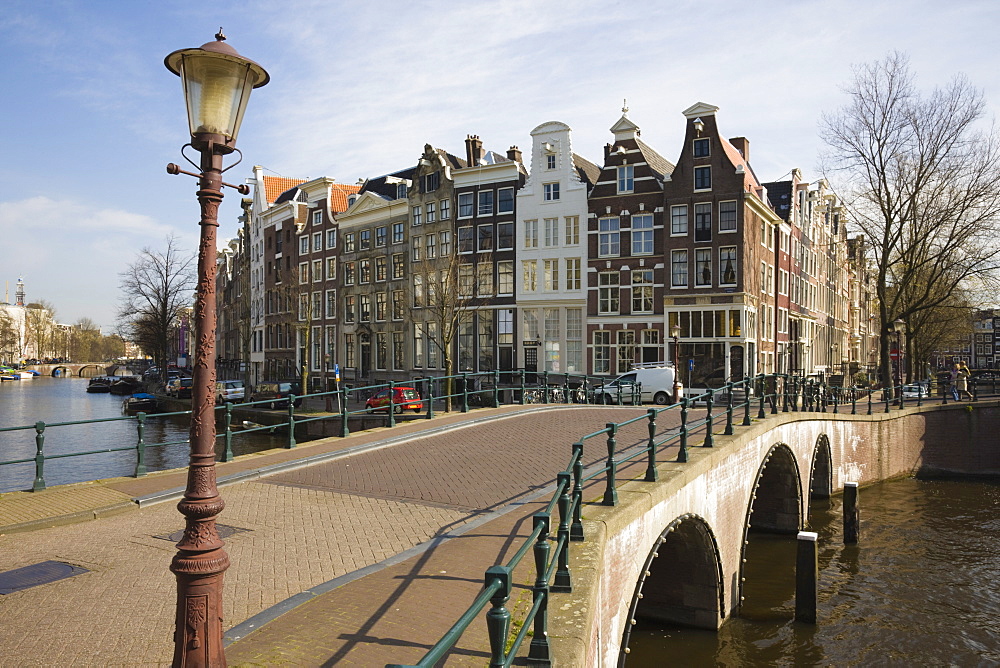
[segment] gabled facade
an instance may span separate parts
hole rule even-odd
[[[538,371],[579,374],[587,371],[584,336],[587,310],[587,286],[585,281],[588,264],[587,244],[588,194],[597,181],[600,169],[573,152],[570,126],[560,122],[546,122],[531,131],[530,174],[516,197],[517,223],[515,245],[519,266],[514,266],[518,317],[521,345],[516,365],[530,372]],[[553,197],[553,183],[558,185],[558,197]]]
[[[639,139],[640,128],[624,115],[611,127],[615,142],[605,145],[603,167],[588,200],[587,240],[589,264],[586,278],[588,294],[588,335],[591,373],[614,375],[630,370],[635,363],[665,360],[663,302],[665,274],[663,251],[665,234],[663,211],[664,184],[670,180],[674,166]]]

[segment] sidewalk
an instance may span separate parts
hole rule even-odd
[[[578,406],[507,406],[461,413],[304,444],[297,448],[248,455],[217,467],[226,507],[218,521],[233,532],[225,541],[232,565],[226,574],[224,608],[229,665],[378,665],[414,662],[454,623],[480,589],[484,570],[521,544],[510,535],[530,532],[530,515],[550,499],[544,492],[569,459],[571,443],[583,434],[640,414],[646,409]],[[183,520],[171,503],[155,503],[181,496],[186,473],[178,471],[0,496],[0,572],[48,560],[60,560],[90,572],[0,597],[0,655],[21,665],[169,665],[175,583],[167,567]],[[450,662],[482,665],[486,658],[486,625],[476,622]],[[618,438],[621,448],[647,437],[644,421]],[[607,454],[601,442],[587,447],[587,462],[598,462]],[[511,608],[530,600],[530,592],[519,587],[512,598]],[[80,610],[101,624],[80,623]]]

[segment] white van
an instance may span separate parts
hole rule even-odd
[[[641,384],[641,402],[651,402],[657,405],[666,405],[673,402],[675,373],[672,363],[648,363],[634,366],[632,370],[609,382],[595,388],[593,396],[595,403],[612,404],[618,403],[620,394],[623,403],[630,403],[633,395],[633,388],[636,383]],[[683,390],[681,386],[679,395],[683,396]]]

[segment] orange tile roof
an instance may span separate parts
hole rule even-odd
[[[305,179],[296,179],[263,175],[265,194],[268,205],[273,204],[277,197],[291,188],[305,182]]]
[[[335,183],[331,186],[329,203],[330,209],[333,214],[342,213],[348,209],[348,195],[360,192],[361,185],[351,185]]]

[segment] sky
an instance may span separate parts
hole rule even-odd
[[[167,162],[185,163],[179,151],[189,138],[180,81],[162,65],[167,53],[208,43],[221,25],[230,45],[268,70],[272,81],[252,94],[237,144],[244,157],[223,179],[242,184],[256,163],[273,175],[304,179],[325,176],[347,184],[413,166],[426,142],[463,157],[465,135],[478,134],[486,148],[503,153],[512,145],[529,150],[531,129],[547,121],[563,121],[573,129],[573,151],[598,164],[625,103],[645,142],[670,161],[677,159],[685,125],[681,112],[698,101],[716,105],[722,134],[751,140],[751,164],[762,181],[782,180],[797,166],[809,181],[820,179],[820,118],[846,103],[845,89],[857,64],[878,60],[894,49],[908,55],[920,89],[928,91],[961,73],[984,92],[989,124],[1000,109],[1000,57],[994,43],[1000,8],[996,0],[814,1],[628,0],[383,1],[289,0],[191,2],[187,0],[3,0],[0,23],[0,301],[13,301],[16,280],[24,278],[28,302],[44,300],[54,305],[58,322],[73,323],[85,317],[114,332],[121,273],[143,248],[162,249],[171,234],[192,253],[197,247],[199,213],[195,178],[165,173]],[[240,196],[227,188],[220,210],[220,242],[237,234]]]

